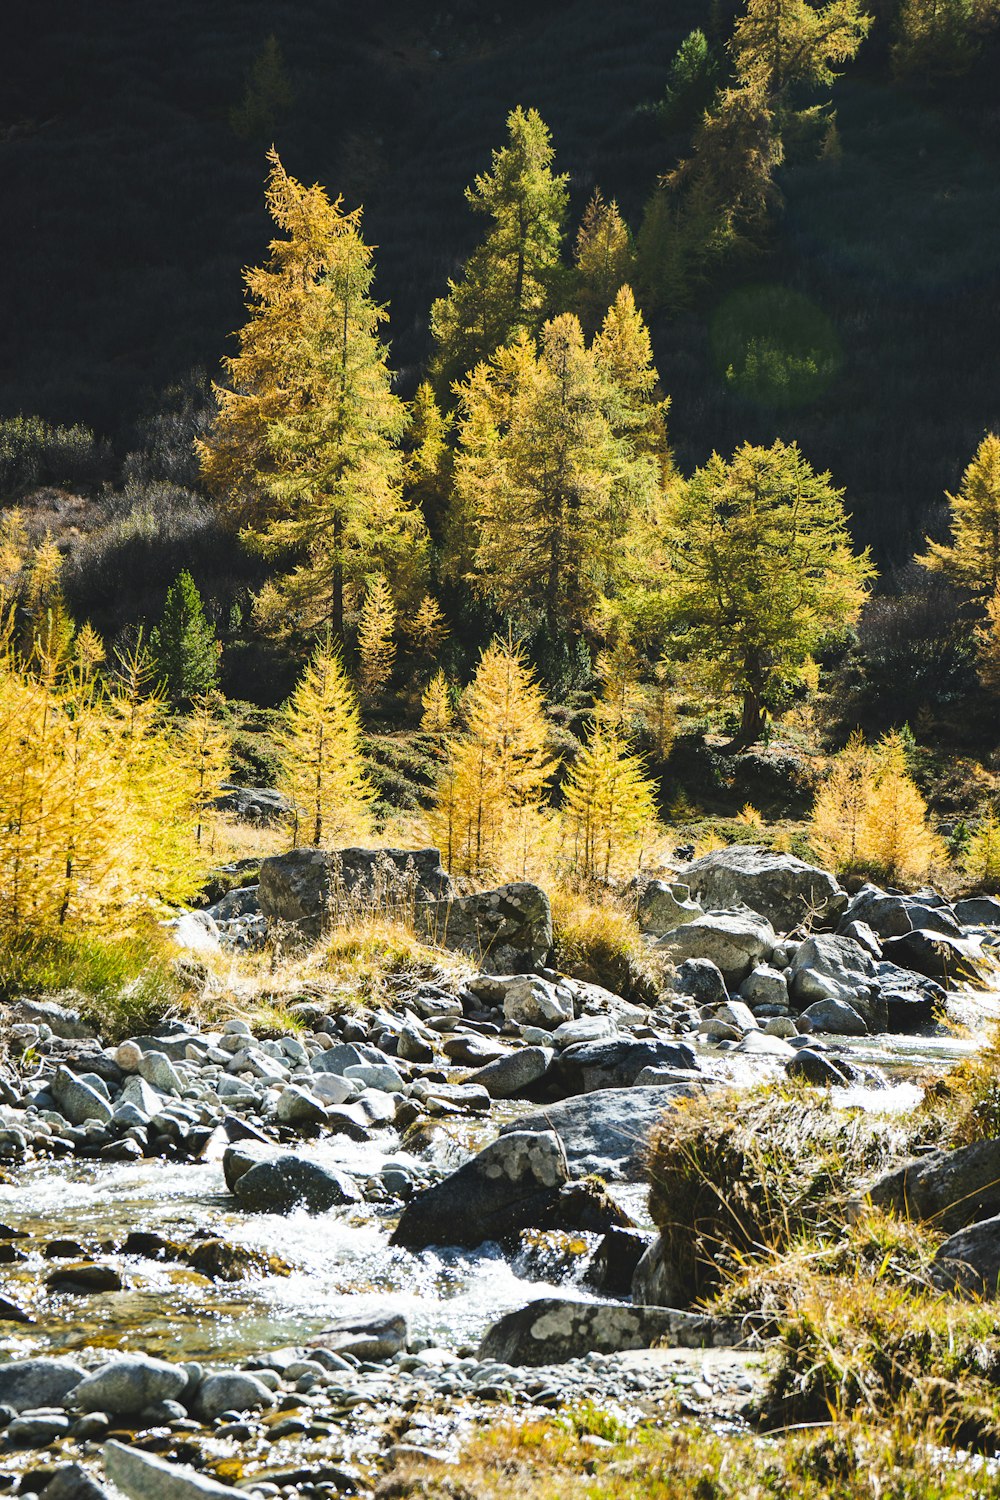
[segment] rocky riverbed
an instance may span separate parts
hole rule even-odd
[[[866,887],[850,898],[826,872],[750,847],[705,856],[675,881],[645,881],[635,895],[658,982],[631,999],[547,967],[552,938],[545,894],[527,885],[459,898],[429,851],[395,856],[421,929],[469,960],[418,982],[402,979],[392,1004],[335,1014],[303,1001],[295,1030],[261,1039],[238,1019],[209,1031],[176,1020],[110,1048],[63,1004],[24,1000],[7,1017],[11,1066],[0,1087],[2,1317],[0,1490],[71,1500],[132,1496],[364,1494],[401,1457],[420,1449],[448,1462],[465,1432],[496,1414],[567,1410],[590,1401],[630,1423],[657,1406],[738,1422],[766,1357],[752,1327],[658,1304],[654,1230],[646,1212],[642,1153],[656,1120],[683,1098],[787,1076],[851,1106],[902,1109],[918,1094],[906,1077],[968,1053],[997,1003],[989,988],[1000,905],[987,899],[951,907],[932,891],[907,896]],[[316,942],[330,921],[333,886],[399,900],[385,885],[387,861],[301,852],[266,862],[261,880],[178,932],[184,941],[244,947],[277,927]],[[944,1019],[949,1007],[974,1029],[963,1037]]]

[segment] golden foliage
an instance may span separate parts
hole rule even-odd
[[[449,685],[443,670],[439,669],[428,685],[421,699],[422,709],[421,729],[425,733],[433,735],[444,735],[452,728],[454,716]]]
[[[375,697],[389,683],[395,658],[395,646],[393,638],[396,624],[396,612],[389,587],[383,575],[379,574],[369,583],[360,614],[358,640],[359,666],[359,685],[362,696],[368,699]]]
[[[811,842],[818,856],[832,864],[839,873],[864,872],[891,882],[921,880],[933,865],[947,859],[943,841],[928,827],[926,803],[906,770],[905,748],[899,733],[891,733],[871,747],[860,732],[856,732],[834,762],[829,777],[816,795],[811,820]]]
[[[1000,887],[1000,823],[994,810],[990,808],[971,837],[962,859],[962,869],[979,887],[993,889]]]
[[[992,597],[1000,585],[1000,433],[987,433],[965,471],[958,493],[945,495],[951,507],[951,544],[939,543],[927,539],[927,552],[916,560],[929,570],[941,572],[953,583],[980,599]]]
[[[656,786],[645,774],[642,758],[629,753],[621,737],[597,724],[570,769],[564,788],[563,833],[565,855],[573,870],[591,879],[604,879],[637,867],[643,851],[656,831]]]
[[[284,711],[284,728],[281,738],[282,788],[296,803],[294,842],[299,843],[300,823],[315,846],[322,846],[324,841],[362,836],[370,831],[374,794],[368,781],[361,750],[361,723],[357,701],[337,650],[329,638],[316,649]]]

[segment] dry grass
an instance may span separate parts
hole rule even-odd
[[[555,966],[575,978],[600,985],[622,996],[655,1003],[661,987],[654,962],[643,942],[633,906],[606,890],[590,890],[559,883],[551,892]]]

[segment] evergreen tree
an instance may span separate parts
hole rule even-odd
[[[361,751],[361,724],[357,701],[335,645],[329,639],[317,646],[285,710],[280,749],[282,770],[280,785],[296,804],[294,842],[298,844],[301,823],[314,845],[322,848],[324,842],[369,834],[374,796],[368,780]]]
[[[668,570],[660,600],[678,652],[695,665],[709,690],[734,697],[742,703],[742,723],[731,749],[745,748],[761,736],[765,715],[783,703],[794,684],[805,684],[814,670],[811,654],[858,616],[873,569],[867,553],[857,557],[851,550],[842,492],[832,487],[829,474],[816,475],[796,446],[777,441],[768,449],[744,444],[727,464],[717,453],[677,491],[665,537]]]
[[[420,512],[434,541],[440,543],[443,539],[452,480],[452,454],[451,437],[454,424],[452,415],[441,412],[430,383],[424,380],[417,389],[410,412],[409,426],[406,433],[405,490],[408,504]]]
[[[542,694],[518,646],[495,641],[484,651],[472,682],[461,700],[461,731],[446,741],[446,764],[439,782],[430,824],[449,869],[455,874],[500,875],[508,868],[523,868],[540,815],[542,797],[552,772]]]
[[[150,644],[158,673],[173,703],[190,702],[198,696],[211,691],[216,686],[221,649],[213,627],[205,616],[201,597],[190,573],[183,569],[168,590],[161,620],[150,636]]]
[[[654,783],[646,776],[641,758],[628,752],[625,743],[613,729],[598,725],[571,765],[563,790],[564,802],[563,819],[565,836],[573,869],[587,878],[606,881],[610,875],[622,873],[628,866],[637,867],[644,844],[648,842],[656,823],[656,791]]]
[[[990,432],[984,437],[965,472],[957,495],[946,494],[950,505],[952,540],[950,544],[934,542],[927,538],[927,552],[916,560],[929,570],[939,572],[980,602],[994,595],[1000,585],[1000,433]]]
[[[593,341],[592,350],[597,369],[606,378],[610,399],[608,411],[616,435],[630,440],[637,451],[655,457],[664,478],[672,471],[672,461],[667,440],[666,419],[670,403],[660,392],[658,374],[653,362],[651,338],[630,286],[624,284],[618,290],[604,317],[600,330]]]
[[[461,389],[459,448],[455,469],[456,517],[453,530],[471,553],[471,573],[477,589],[529,629],[542,625],[553,642],[565,632],[576,635],[593,622],[600,599],[615,587],[624,559],[621,543],[639,509],[654,504],[660,488],[659,465],[614,425],[626,406],[625,396],[586,346],[578,320],[568,313],[544,326],[537,351],[526,339],[497,353],[491,363],[480,365]]]
[[[560,255],[568,198],[566,176],[552,173],[554,153],[548,129],[536,111],[518,107],[507,118],[508,144],[493,153],[491,172],[479,175],[465,195],[472,210],[493,220],[486,238],[470,257],[459,281],[449,281],[448,293],[432,305],[431,326],[437,348],[431,368],[439,391],[447,393],[452,383],[522,333],[534,335],[551,311],[565,274]]]
[[[621,287],[634,280],[634,254],[629,231],[616,202],[606,203],[599,189],[596,189],[586,209],[578,231],[574,259],[576,278],[575,307],[585,334],[592,337]]]
[[[414,616],[409,632],[415,648],[423,656],[434,662],[449,633],[448,627],[442,611],[436,599],[428,593],[422,600]]]
[[[247,76],[245,91],[241,103],[230,112],[230,125],[235,135],[242,139],[265,141],[271,137],[275,126],[285,115],[294,101],[294,93],[282,50],[276,37],[272,33],[266,40],[253,62]]]

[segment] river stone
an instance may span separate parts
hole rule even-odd
[[[187,1387],[188,1375],[182,1367],[139,1354],[117,1357],[80,1381],[69,1394],[67,1405],[86,1411],[101,1411],[117,1416],[137,1414],[156,1401],[178,1399]]]
[[[667,1246],[662,1235],[657,1234],[648,1245],[639,1259],[635,1268],[630,1289],[633,1303],[644,1306],[661,1307],[673,1306],[686,1299],[686,1292],[682,1278],[678,1276],[672,1262],[667,1253]]]
[[[943,1013],[946,1003],[946,991],[936,980],[900,967],[886,959],[877,963],[880,997],[886,1006],[888,1030],[904,1033],[916,1031],[935,1020],[939,1013]]]
[[[383,1052],[377,1048],[362,1044],[350,1043],[338,1043],[315,1056],[311,1061],[312,1071],[317,1074],[329,1073],[343,1077],[347,1068],[364,1065],[391,1065],[391,1059]]]
[[[308,1091],[293,1083],[284,1088],[278,1099],[275,1109],[275,1118],[279,1123],[294,1127],[310,1126],[325,1121],[327,1114],[325,1106]]]
[[[484,1087],[492,1099],[508,1099],[514,1097],[546,1076],[555,1055],[551,1048],[532,1046],[522,1048],[484,1066],[471,1075],[468,1081]]]
[[[442,1049],[445,1056],[452,1062],[463,1066],[481,1068],[497,1062],[503,1061],[512,1055],[510,1048],[495,1037],[481,1035],[477,1033],[462,1033],[449,1037],[444,1041]]]
[[[938,1288],[955,1292],[964,1291],[989,1299],[995,1299],[1000,1291],[1000,1217],[992,1217],[964,1228],[952,1235],[939,1246],[931,1271],[931,1279]]]
[[[552,919],[548,896],[539,886],[525,882],[515,882],[495,889],[459,898],[418,903],[413,912],[419,930],[437,945],[471,955],[485,972],[498,974],[520,974],[545,964],[552,946]]]
[[[644,1069],[651,1067],[698,1071],[698,1064],[693,1050],[684,1043],[641,1040],[623,1037],[604,1041],[579,1043],[565,1049],[554,1059],[547,1076],[554,1090],[562,1097],[614,1088],[630,1088]]]
[[[872,1203],[881,1208],[889,1208],[915,1219],[932,1219],[938,1228],[948,1233],[1000,1214],[1000,1140],[990,1139],[953,1150],[940,1151],[909,1161],[878,1179],[868,1190]]]
[[[708,958],[690,958],[677,965],[674,977],[674,989],[676,993],[688,997],[700,1005],[720,1005],[726,1002],[728,994],[724,978],[717,965]]]
[[[559,1049],[580,1043],[604,1040],[617,1036],[617,1027],[612,1016],[599,1014],[585,1014],[574,1020],[563,1022],[552,1034],[552,1041]]]
[[[138,1075],[153,1088],[167,1095],[180,1095],[186,1086],[176,1071],[170,1059],[161,1051],[145,1051],[137,1067]]]
[[[778,853],[759,845],[734,845],[707,854],[689,864],[684,873],[692,895],[706,908],[725,910],[745,906],[763,917],[781,932],[788,932],[810,916],[821,922],[834,921],[847,905],[848,897],[832,874],[790,855]]]
[[[354,901],[388,909],[450,897],[454,886],[441,864],[440,854],[434,849],[413,850],[347,848],[336,851],[302,848],[262,861],[258,891],[259,908],[270,926],[285,926],[307,940],[316,941],[336,919],[337,909]]]
[[[107,1125],[112,1119],[113,1111],[108,1101],[95,1089],[64,1067],[59,1066],[49,1086],[60,1111],[72,1125],[82,1125],[91,1120]]]
[[[905,934],[886,941],[883,948],[885,959],[929,977],[947,986],[960,982],[983,983],[983,973],[977,960],[982,956],[977,942],[971,939],[955,938],[925,929],[915,929]]]
[[[882,956],[882,944],[880,938],[867,923],[859,920],[838,924],[837,935],[845,937],[857,943],[876,960],[880,960]]]
[[[311,1213],[325,1212],[332,1208],[360,1202],[363,1196],[352,1178],[308,1159],[288,1154],[257,1162],[238,1177],[233,1188],[233,1193],[240,1207],[250,1212],[288,1214],[300,1207]]]
[[[87,1372],[68,1359],[39,1357],[30,1359],[11,1361],[0,1366],[0,1405],[11,1407],[18,1412],[41,1408],[61,1406],[68,1393],[78,1385]]]
[[[908,933],[912,927],[905,899],[898,894],[890,894],[871,884],[866,884],[852,897],[839,922],[837,931],[842,934],[852,922],[863,922],[882,940]]]
[[[102,1450],[105,1472],[113,1484],[130,1500],[233,1500],[234,1491],[231,1486],[221,1484],[188,1467],[167,1462],[150,1454],[114,1441],[105,1442]]]
[[[516,1131],[553,1131],[561,1142],[571,1174],[575,1179],[593,1173],[607,1180],[639,1181],[643,1175],[643,1157],[653,1128],[677,1100],[704,1092],[707,1083],[703,1076],[675,1070],[672,1080],[654,1086],[604,1090],[582,1095],[549,1106],[542,1112],[521,1117],[501,1128],[501,1138]]]
[[[69,1463],[57,1468],[41,1493],[39,1500],[108,1500],[108,1493],[81,1464]],[[79,1438],[76,1425],[74,1425],[73,1436]]]
[[[478,1349],[479,1360],[494,1359],[516,1366],[535,1366],[564,1363],[596,1352],[606,1354],[655,1345],[686,1348],[731,1347],[741,1342],[737,1323],[667,1308],[607,1302],[587,1303],[561,1298],[542,1298],[504,1316],[487,1331]]]
[[[662,938],[654,946],[653,950],[679,964],[688,959],[709,959],[717,966],[727,983],[739,985],[757,965],[770,959],[778,940],[768,920],[749,912],[709,912]]]
[[[768,965],[761,965],[752,970],[740,987],[739,996],[749,1007],[762,1006],[788,1006],[788,985],[783,973]]]
[[[808,938],[798,945],[791,958],[789,988],[793,1000],[802,1008],[812,1003],[830,999],[846,1002],[860,1009],[878,989],[876,964],[870,953],[849,938],[823,934]]]
[[[858,1011],[848,1001],[830,998],[818,1001],[807,1007],[801,1014],[810,1023],[813,1030],[836,1035],[858,1036],[868,1034],[869,1030],[868,1026]]]
[[[271,1391],[254,1375],[238,1371],[227,1371],[206,1376],[199,1385],[195,1400],[196,1415],[203,1421],[210,1422],[225,1412],[243,1413],[273,1407],[275,1399]]]
[[[505,1019],[520,1025],[535,1026],[548,1030],[558,1027],[564,1022],[572,1020],[574,1015],[573,994],[567,987],[551,983],[541,978],[525,976],[507,988],[503,1004],[503,1012]]]
[[[429,1035],[410,1012],[406,1012],[404,1023],[400,1030],[397,1041],[397,1056],[403,1060],[418,1063],[429,1063],[434,1061],[434,1047]]]
[[[315,1074],[309,1082],[309,1091],[327,1106],[339,1106],[347,1103],[357,1097],[358,1087],[338,1073],[324,1073]]]
[[[310,1347],[319,1347],[340,1354],[350,1354],[361,1360],[384,1360],[408,1349],[410,1334],[409,1324],[406,1315],[394,1310],[374,1311],[368,1313],[342,1317],[310,1341]]]
[[[434,1245],[455,1245],[473,1248],[487,1241],[508,1239],[550,1214],[561,1187],[569,1182],[569,1170],[559,1138],[551,1130],[531,1131],[518,1129],[498,1138],[441,1182],[415,1195],[406,1205],[390,1243],[414,1250]]]
[[[12,1020],[24,1023],[44,1024],[48,1026],[55,1037],[67,1040],[93,1040],[97,1035],[95,1029],[83,1019],[79,1011],[53,1001],[43,1001],[20,997],[11,1009]]]
[[[802,1048],[786,1063],[785,1072],[788,1077],[801,1080],[812,1086],[825,1087],[844,1085],[848,1081],[846,1073],[841,1069],[836,1060],[809,1048]]]
[[[11,1421],[4,1431],[6,1442],[13,1447],[39,1448],[48,1447],[58,1439],[68,1435],[71,1423],[66,1413],[40,1411],[27,1413]]]
[[[687,887],[674,887],[660,880],[651,879],[642,886],[636,910],[641,931],[661,936],[704,914],[701,906],[687,895],[677,896],[676,890],[686,891]]]
[[[976,896],[955,903],[954,909],[957,921],[964,926],[1000,927],[1000,900],[990,896]]]

